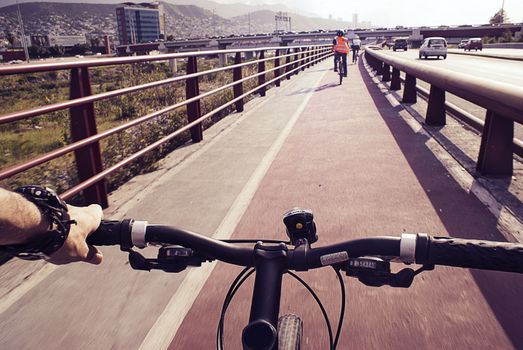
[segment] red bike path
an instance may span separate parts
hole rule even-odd
[[[341,86],[337,86],[337,74],[327,72],[303,111],[264,178],[231,238],[252,238],[281,239],[286,237],[281,214],[296,205],[313,209],[319,236],[316,246],[354,238],[378,235],[399,235],[403,232],[425,232],[435,235],[497,240],[504,240],[496,227],[496,219],[473,195],[462,190],[426,145],[426,136],[414,132],[399,115],[400,108],[391,105],[361,65],[349,65],[349,76]],[[523,318],[523,281],[520,276],[504,273],[438,267],[433,271],[421,273],[409,289],[379,288],[366,287],[356,280],[345,278],[347,289],[347,310],[338,349],[502,349],[523,348],[521,325]],[[218,263],[177,332],[169,349],[210,349],[215,347],[216,328],[225,293],[241,268]],[[298,313],[304,320],[303,349],[328,349],[328,336],[319,308],[303,286],[285,276],[280,313]],[[248,321],[253,281],[251,278],[240,290],[231,305],[226,318],[225,349],[241,349],[241,331]],[[323,301],[335,327],[338,319],[340,292],[335,274],[327,268],[299,273],[315,290]],[[330,68],[330,60],[319,67]]]

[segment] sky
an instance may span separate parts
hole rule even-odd
[[[485,24],[502,6],[502,0],[375,0],[250,0],[213,0],[222,3],[246,3],[250,4],[271,3],[283,4],[292,9],[300,9],[305,12],[314,13],[322,17],[328,17],[330,13],[335,19],[339,17],[351,22],[353,13],[358,13],[359,21],[371,21],[373,25],[391,27],[399,25],[408,26],[421,26],[479,24]],[[511,22],[518,23],[523,22],[523,0],[504,0],[504,7]]]

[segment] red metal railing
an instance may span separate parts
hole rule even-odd
[[[390,90],[401,90],[400,70],[405,73],[402,103],[416,103],[418,91],[428,96],[428,104],[425,121],[426,125],[437,126],[442,126],[446,124],[446,111],[456,115],[482,132],[481,146],[476,165],[477,171],[485,175],[496,176],[513,176],[513,153],[523,156],[523,144],[520,140],[514,139],[514,123],[523,124],[523,87],[511,85],[424,65],[381,53],[377,50],[365,49],[365,57],[370,66],[381,76],[383,81],[391,81]],[[485,123],[447,102],[445,98],[446,91],[486,109]],[[416,86],[416,79],[420,79],[430,84],[430,92]],[[392,78],[390,71],[392,67]]]
[[[74,62],[39,64],[32,64],[15,67],[10,66],[0,67],[0,75],[8,75],[63,70],[70,69],[70,100],[7,114],[0,117],[0,125],[14,122],[61,110],[69,109],[72,143],[38,157],[0,171],[0,181],[74,151],[80,183],[62,193],[62,197],[67,199],[82,192],[86,203],[98,203],[104,207],[108,207],[105,177],[183,133],[189,129],[193,143],[203,139],[202,122],[233,104],[237,112],[243,111],[244,98],[255,93],[264,96],[268,86],[272,84],[279,86],[283,76],[290,80],[290,76],[315,64],[331,55],[330,45],[308,45],[310,46],[270,47],[250,49],[204,51],[150,56],[111,58]],[[185,80],[186,99],[182,101],[145,115],[100,133],[97,132],[94,103],[103,100]],[[184,106],[187,110],[187,124],[108,168],[103,169],[99,141],[107,137],[143,123]],[[187,67],[185,75],[92,95],[88,68],[158,61],[180,58],[187,59]],[[199,92],[199,77],[224,71],[233,71],[233,82],[204,93]],[[200,100],[229,88],[233,88],[234,98],[202,116]],[[214,55],[225,55],[235,54],[234,64],[198,72],[198,58]],[[242,78],[242,67],[257,65],[259,72]],[[258,59],[242,63],[242,52],[260,53]],[[257,86],[247,92],[243,92],[243,82],[257,78]],[[266,70],[267,61],[274,61],[274,68]],[[274,78],[268,81],[266,79],[269,72],[274,72]],[[266,53],[274,50],[274,55],[266,57]],[[281,64],[280,59],[285,59],[285,63]]]

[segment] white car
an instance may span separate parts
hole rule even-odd
[[[426,58],[430,56],[434,56],[438,58],[442,56],[445,60],[447,56],[447,42],[445,38],[441,37],[429,37],[424,40],[419,50],[419,59]]]

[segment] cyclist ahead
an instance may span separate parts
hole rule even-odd
[[[337,37],[333,39],[333,46],[332,50],[335,52],[334,61],[334,71],[337,72],[337,62],[341,56],[342,60],[344,71],[344,77],[347,77],[347,55],[350,50],[348,44],[348,39],[344,37],[344,32],[341,30],[337,30]]]
[[[357,35],[352,41],[351,49],[353,52],[353,57],[352,61],[353,63],[357,62],[357,58],[361,45],[361,41]]]

